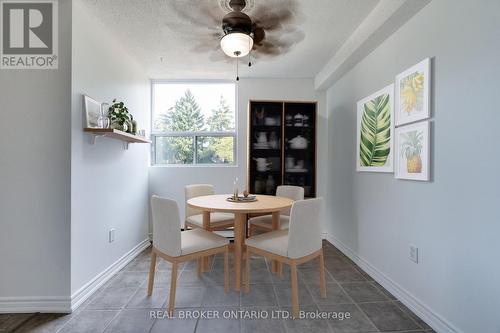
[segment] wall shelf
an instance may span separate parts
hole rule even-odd
[[[145,137],[140,136],[114,129],[108,128],[84,128],[84,132],[88,133],[92,135],[92,140],[91,142],[94,146],[97,137],[108,137],[119,140],[123,141],[126,149],[128,149],[128,143],[151,143],[151,141]]]

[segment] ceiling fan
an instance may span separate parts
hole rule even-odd
[[[260,0],[218,0],[219,6],[215,0],[172,1],[174,8],[181,18],[186,19],[189,23],[190,34],[195,34],[197,39],[196,52],[205,49],[216,51],[216,55],[210,58],[216,60],[221,60],[220,55],[224,54],[232,58],[241,58],[249,55],[249,66],[251,66],[250,55],[256,58],[277,56],[288,52],[293,45],[304,39],[304,34],[293,25],[301,20],[302,16],[298,10],[296,0],[264,0],[260,3],[255,3]],[[204,29],[201,31],[193,31],[194,26]]]

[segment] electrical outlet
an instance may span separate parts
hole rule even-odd
[[[114,229],[110,229],[109,232],[109,241],[110,243],[114,242],[115,238],[115,233],[116,229],[112,228]]]
[[[418,263],[418,248],[416,246],[410,245],[410,260],[416,263]]]

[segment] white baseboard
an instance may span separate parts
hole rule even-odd
[[[109,280],[119,271],[124,267],[131,261],[139,254],[150,245],[150,240],[151,239],[147,238],[140,243],[94,278],[78,290],[71,296],[71,301],[68,313],[76,309],[97,290]]]
[[[33,313],[37,312],[46,313],[66,313],[70,312],[70,297],[60,297],[48,296],[46,297],[0,297],[0,313]]]
[[[381,285],[417,315],[437,332],[440,333],[464,333],[445,319],[397,283],[390,278],[384,273],[375,267],[349,247],[333,236],[329,234],[325,238],[341,251],[367,273],[377,282]]]

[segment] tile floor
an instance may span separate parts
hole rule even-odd
[[[0,332],[88,333],[113,332],[125,333],[188,332],[255,332],[352,332],[398,332],[429,333],[434,331],[407,308],[328,242],[324,242],[327,285],[327,299],[320,298],[319,287],[318,264],[316,260],[299,267],[300,308],[310,314],[322,311],[339,315],[349,314],[351,318],[311,319],[294,320],[285,318],[291,309],[289,272],[286,268],[282,279],[270,273],[270,263],[259,257],[252,258],[251,289],[249,294],[233,292],[224,293],[223,256],[216,257],[211,262],[212,270],[199,279],[194,262],[184,264],[179,274],[176,298],[176,319],[166,319],[164,311],[168,299],[170,275],[170,264],[158,259],[155,287],[152,297],[146,297],[147,279],[149,264],[149,250],[145,251],[130,263],[73,313],[69,315],[53,314],[30,314],[0,315]],[[239,314],[242,309],[241,314],[259,316],[259,320],[237,317],[224,319],[225,316]],[[194,317],[204,314],[204,318],[179,318],[190,314]],[[219,318],[206,318],[210,316]]]

